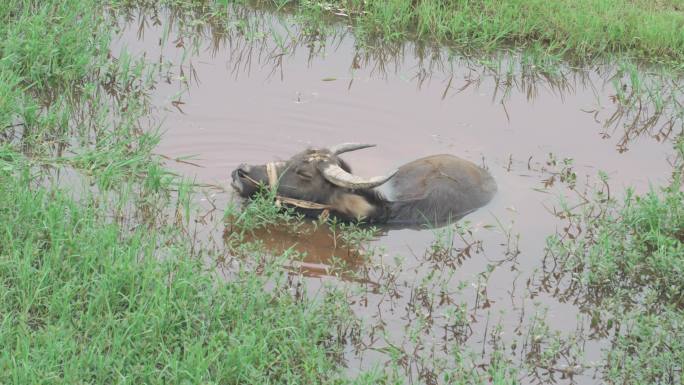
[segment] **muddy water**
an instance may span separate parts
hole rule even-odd
[[[532,300],[525,284],[541,266],[546,236],[554,233],[561,224],[551,213],[562,195],[576,201],[580,196],[560,180],[564,158],[572,158],[571,170],[576,176],[576,191],[593,182],[599,169],[609,174],[611,191],[622,191],[625,186],[634,186],[639,192],[662,183],[669,177],[671,147],[647,137],[631,140],[627,151],[618,151],[619,131],[607,130],[597,118],[612,113],[614,88],[596,72],[569,78],[563,85],[541,82],[513,88],[503,100],[496,79],[483,70],[438,52],[422,58],[415,45],[405,44],[398,55],[359,50],[352,35],[341,28],[335,36],[311,49],[307,44],[273,38],[273,31],[254,41],[228,39],[213,47],[210,38],[183,64],[183,77],[191,76],[187,93],[179,82],[182,54],[174,34],[162,44],[162,26],[146,25],[141,38],[137,24],[125,31],[120,44],[137,53],[145,52],[151,60],[169,60],[176,76],[153,94],[164,133],[158,152],[170,158],[183,158],[181,162],[169,161],[167,165],[198,182],[225,187],[225,193],[213,189],[210,198],[220,211],[231,198],[228,173],[240,163],[259,164],[274,160],[283,160],[309,146],[325,146],[343,142],[378,143],[378,147],[343,155],[358,175],[379,175],[410,161],[430,154],[451,153],[487,167],[498,183],[499,193],[491,203],[464,218],[473,232],[463,240],[456,237],[457,248],[473,243],[470,255],[465,255],[447,282],[468,282],[470,289],[453,294],[479,310],[473,312],[473,335],[467,343],[479,350],[490,322],[500,321],[511,336],[519,321],[530,316],[533,301],[547,307],[550,327],[569,333],[584,325],[577,308],[542,292]],[[371,322],[381,317],[391,340],[408,349],[411,343],[406,337],[413,290],[440,266],[425,255],[436,237],[434,230],[384,230],[373,245],[382,249],[367,262],[367,281],[380,280],[398,258],[404,261],[396,276],[397,295],[391,299],[371,289],[364,300],[354,304],[358,315]],[[273,247],[283,249],[295,243],[308,254],[306,261],[313,291],[323,282],[335,282],[339,279],[326,274],[330,254],[352,256],[356,253],[336,251],[325,236],[295,237],[273,233],[264,236]],[[378,341],[372,350],[357,354],[349,348],[348,366],[352,372],[386,362],[387,357],[376,351],[386,345]],[[585,360],[599,360],[603,341],[589,341],[585,351]],[[268,23],[277,34],[297,27],[267,14]],[[573,379],[582,383],[595,383],[589,374]],[[364,270],[357,259],[349,258],[355,270]],[[491,271],[484,285],[478,285],[486,271]]]

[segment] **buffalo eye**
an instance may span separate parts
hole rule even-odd
[[[308,180],[312,179],[313,177],[312,173],[307,170],[301,169],[301,168],[295,170],[295,173],[302,178]]]

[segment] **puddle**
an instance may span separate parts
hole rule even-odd
[[[671,146],[647,136],[631,138],[626,147],[619,131],[608,131],[591,110],[610,116],[615,107],[612,82],[596,72],[568,77],[560,87],[542,80],[512,87],[502,104],[498,78],[439,51],[428,50],[406,43],[397,55],[358,48],[352,34],[342,28],[323,44],[274,38],[274,32],[297,31],[294,23],[265,14],[266,23],[273,32],[251,42],[243,37],[207,40],[185,64],[182,76],[191,81],[187,94],[179,95],[184,86],[175,79],[160,85],[153,97],[163,119],[161,126],[165,132],[157,151],[170,159],[168,166],[200,183],[219,186],[227,190],[209,198],[219,214],[230,200],[230,173],[239,163],[257,164],[286,159],[309,146],[328,146],[344,142],[377,143],[377,147],[342,155],[357,175],[380,175],[410,161],[433,154],[453,154],[486,167],[498,183],[498,194],[488,205],[464,217],[459,230],[384,230],[372,246],[380,249],[367,263],[353,257],[356,253],[330,245],[334,237],[320,228],[302,237],[275,229],[259,238],[276,250],[285,250],[293,245],[309,255],[300,263],[312,291],[346,276],[331,274],[331,256],[344,257],[354,274],[346,277],[369,288],[355,297],[354,310],[370,324],[382,323],[386,336],[407,351],[419,351],[426,355],[456,341],[446,333],[448,303],[465,303],[471,311],[472,329],[462,342],[483,354],[489,326],[496,322],[503,324],[503,335],[516,336],[521,323],[528,323],[537,302],[548,308],[548,326],[571,334],[585,327],[587,322],[576,307],[534,287],[533,276],[540,268],[544,255],[545,237],[554,233],[561,224],[551,213],[561,194],[577,201],[588,181],[592,185],[599,170],[608,173],[612,192],[620,193],[626,186],[634,186],[639,193],[666,182],[670,174]],[[178,64],[184,57],[174,35],[161,44],[165,26],[148,22],[141,40],[137,21],[124,32],[120,44],[137,53],[145,52],[149,60],[168,60]],[[383,341],[370,339],[362,353],[351,346],[346,356],[351,374],[388,361]],[[419,310],[430,313],[431,324],[418,332],[430,336],[432,347],[421,345],[407,335],[416,325]],[[597,338],[584,344],[586,361],[599,361],[605,341]],[[594,384],[591,372],[565,381]],[[439,295],[449,298],[442,307],[430,303]],[[417,358],[410,365],[410,372],[422,372]],[[455,242],[434,242],[441,238]],[[538,381],[530,376],[525,382]]]

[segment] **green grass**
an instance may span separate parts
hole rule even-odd
[[[427,0],[414,1],[410,0],[371,1],[350,0],[346,1],[292,1],[302,9],[324,9],[349,15],[354,25],[369,34],[378,34],[390,39],[413,37],[479,49],[490,50],[505,47],[538,47],[547,52],[567,54],[586,59],[607,53],[622,54],[650,62],[669,62],[680,66],[684,58],[684,2],[677,0],[655,1],[629,0],[567,0],[555,1],[533,0],[457,0],[453,1]]]
[[[588,235],[584,237],[551,245],[552,249],[559,247],[567,268],[576,272],[579,283],[586,288],[586,294],[600,300],[607,295],[625,304],[635,306],[645,298],[651,301],[649,308],[656,311],[655,305],[668,304],[684,308],[684,257],[684,233],[684,194],[676,188],[667,188],[661,193],[654,191],[642,196],[635,196],[629,189],[621,203],[610,201],[601,205],[587,205],[581,214],[572,214]],[[606,199],[604,194],[596,199]]]
[[[148,95],[163,66],[109,50],[115,20],[105,12],[106,2],[90,0],[44,1],[15,0],[0,4],[0,235],[0,384],[79,383],[220,383],[224,384],[279,383],[333,383],[341,381],[335,358],[338,350],[334,330],[346,318],[346,306],[331,298],[297,299],[291,296],[277,262],[271,260],[258,274],[246,268],[237,270],[227,283],[206,268],[183,229],[189,218],[191,186],[172,175],[152,152],[160,137],[154,128],[142,129],[149,110]],[[66,190],[54,185],[56,171],[73,174]]]
[[[227,283],[203,271],[201,260],[185,257],[191,253],[179,243],[160,248],[164,233],[141,229],[129,231],[107,221],[98,209],[78,204],[60,191],[29,187],[29,180],[2,173],[0,187],[0,343],[0,383],[200,383],[243,384],[292,383],[330,383],[337,372],[330,354],[334,352],[333,331],[342,308],[334,301],[296,301],[287,290],[265,290],[266,282],[281,282],[280,273],[272,271],[259,275],[244,270]]]
[[[199,15],[217,25],[235,10],[232,6],[236,4],[265,7],[273,10],[295,14],[306,30],[314,35],[325,34],[328,25],[335,21],[352,25],[357,39],[377,45],[376,37],[386,41],[399,41],[407,39],[417,39],[433,45],[439,43],[457,47],[462,50],[489,53],[502,48],[525,49],[535,51],[542,55],[562,56],[586,63],[600,57],[612,58],[616,55],[650,63],[662,63],[681,69],[684,62],[684,0],[560,0],[556,1],[534,0],[321,0],[169,0],[158,2],[127,0],[116,0],[111,3],[115,8],[144,6],[149,7],[166,5],[177,11]]]
[[[247,242],[244,234],[256,228],[284,224],[296,231],[302,219],[276,207],[267,193],[239,212],[235,206],[227,209],[233,232],[228,236],[228,249],[245,251],[226,281],[201,261],[223,258],[197,246],[188,234],[194,186],[170,173],[153,153],[160,137],[155,128],[144,125],[150,113],[148,96],[166,67],[122,52],[109,52],[118,19],[129,14],[129,6],[153,10],[157,2],[86,0],[49,1],[11,0],[0,4],[0,347],[0,383],[219,383],[223,384],[318,383],[405,384],[407,352],[391,344],[381,348],[389,363],[360,374],[354,381],[344,377],[337,359],[347,339],[358,338],[358,321],[349,312],[348,293],[325,287],[316,298],[292,294],[292,280],[279,267],[284,261]],[[550,256],[567,268],[555,277],[568,285],[596,329],[609,329],[615,336],[598,367],[607,383],[681,383],[684,342],[682,238],[684,211],[681,187],[677,183],[641,196],[628,193],[620,201],[601,193],[577,209],[564,212],[571,224],[583,227],[582,237],[549,239]],[[355,34],[368,44],[415,38],[491,52],[502,47],[530,48],[517,65],[486,57],[480,62],[493,71],[522,71],[541,67],[544,76],[558,70],[561,55],[590,59],[609,53],[682,67],[682,1],[435,1],[346,1],[267,2],[285,11],[294,10],[307,35],[318,32],[336,17],[355,26]],[[537,349],[523,354],[503,344],[501,324],[495,325],[477,353],[463,341],[448,343],[448,355],[436,359],[427,352],[420,364],[436,370],[438,383],[513,384],[537,368],[574,361],[582,348],[552,330],[539,315],[512,343]],[[666,96],[660,82],[646,82],[634,63],[620,63],[615,76],[618,103],[637,120],[660,114],[673,119],[675,130],[682,127],[678,80],[670,79]],[[177,27],[192,35],[210,25],[222,32],[264,36],[258,25],[230,18],[229,1],[166,0],[160,3],[172,9]],[[372,229],[320,220],[342,242],[362,249],[375,234]],[[416,322],[404,331],[415,342],[432,338],[422,305],[415,303]],[[471,326],[470,307],[460,295],[458,305],[433,310],[453,312],[455,325],[464,330]],[[432,249],[452,259],[454,227],[438,237]],[[57,170],[74,176],[61,188],[53,182]],[[439,279],[426,277],[422,284],[447,289]],[[672,173],[682,177],[682,155]],[[456,272],[442,263],[445,277]],[[338,10],[351,16],[330,16]],[[641,112],[646,99],[651,111]]]
[[[675,167],[674,179],[670,186],[639,196],[628,189],[621,201],[608,195],[608,191],[600,190],[577,210],[567,209],[561,213],[568,221],[567,232],[550,238],[545,264],[556,268],[549,275],[569,298],[573,298],[590,317],[592,329],[615,335],[611,347],[604,351],[604,361],[600,367],[607,382],[612,384],[681,383],[684,366],[684,228],[684,193],[681,182],[682,169],[680,164]],[[684,154],[681,140],[678,144],[680,159]]]

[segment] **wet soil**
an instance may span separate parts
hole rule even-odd
[[[360,47],[351,33],[342,26],[327,40],[312,43],[296,39],[297,27],[292,21],[264,14],[271,31],[256,39],[206,37],[196,53],[183,60],[181,39],[173,35],[163,40],[164,18],[159,25],[138,18],[124,31],[119,45],[154,60],[171,61],[175,77],[160,85],[153,97],[164,134],[157,151],[170,159],[167,166],[199,183],[218,186],[202,197],[216,207],[213,226],[221,230],[221,209],[234,198],[230,190],[230,171],[241,163],[256,164],[285,159],[309,146],[327,146],[342,142],[377,143],[377,147],[343,155],[357,174],[369,176],[382,174],[412,160],[432,154],[453,154],[486,167],[498,183],[499,192],[492,202],[461,220],[464,235],[437,229],[413,230],[382,230],[373,244],[374,254],[364,257],[336,244],[324,229],[302,236],[274,229],[259,235],[276,253],[294,245],[307,255],[303,264],[310,292],[316,292],[322,285],[351,279],[367,289],[353,298],[356,313],[370,324],[381,324],[389,339],[407,351],[430,351],[407,336],[422,311],[435,321],[420,333],[429,336],[434,347],[457,342],[446,333],[448,303],[467,303],[471,319],[470,330],[461,342],[484,354],[488,330],[496,321],[503,325],[503,335],[519,336],[537,307],[533,303],[548,308],[548,326],[570,334],[587,327],[588,321],[577,307],[538,285],[547,238],[563,225],[552,213],[562,197],[578,202],[601,170],[607,173],[611,190],[617,194],[629,185],[642,192],[665,182],[670,174],[671,146],[644,135],[625,141],[621,127],[605,127],[605,119],[615,111],[613,83],[598,72],[569,73],[560,81],[508,78],[443,51],[407,43],[388,52],[379,47]],[[351,373],[388,361],[383,340],[367,337],[364,350],[351,343],[345,359]],[[587,337],[584,352],[586,361],[600,360],[604,339]],[[333,274],[331,255],[343,259],[354,274]],[[567,381],[596,383],[590,372]],[[421,373],[420,360],[416,359],[411,371]],[[445,306],[429,302],[446,295]],[[440,237],[453,237],[453,242],[438,242]],[[274,38],[289,29],[290,37]],[[558,365],[573,366],[572,358]]]

